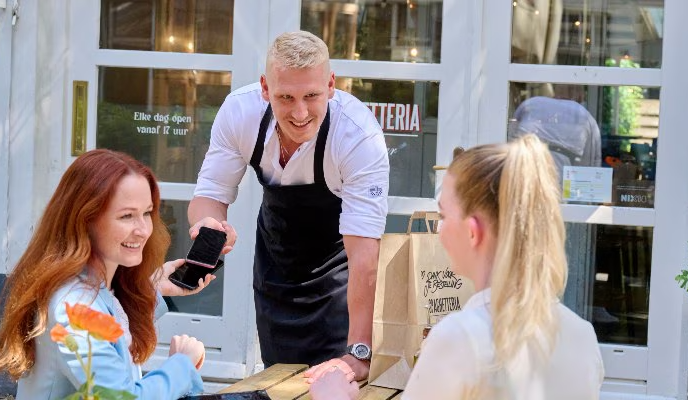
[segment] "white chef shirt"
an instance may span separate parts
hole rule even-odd
[[[491,292],[489,288],[472,296],[461,311],[446,316],[431,331],[422,348],[421,354],[402,395],[402,400],[458,400],[467,398],[466,392],[480,380],[484,379],[494,385],[492,392],[480,394],[478,398],[521,400],[563,400],[598,399],[604,375],[604,370],[596,335],[590,323],[584,320],[560,303],[555,303],[560,325],[554,350],[544,366],[539,362],[534,349],[523,348],[508,365],[505,373],[500,374],[488,371],[494,360],[494,350],[490,303]]]
[[[335,90],[334,97],[329,100],[330,116],[330,127],[325,149],[323,167],[326,184],[331,192],[342,199],[342,210],[339,223],[339,234],[376,238],[381,237],[385,227],[387,211],[387,198],[389,183],[389,165],[387,149],[382,131],[377,120],[366,106],[353,96],[340,90]],[[260,83],[255,83],[236,90],[229,94],[218,112],[212,127],[210,145],[199,174],[194,196],[211,198],[226,204],[232,204],[237,197],[239,184],[244,175],[253,153],[258,134],[260,122],[268,104],[262,97]],[[279,164],[279,144],[275,129],[276,122],[274,118],[267,130],[263,157],[260,163],[265,181],[270,185],[293,185],[314,183],[313,167],[316,138],[302,144],[292,156],[284,169]]]

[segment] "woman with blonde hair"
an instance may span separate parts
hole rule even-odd
[[[505,144],[482,145],[458,154],[448,168],[439,202],[442,220],[440,239],[452,262],[454,272],[471,279],[477,291],[459,312],[448,315],[434,327],[427,339],[402,396],[404,400],[484,399],[565,400],[598,398],[604,372],[596,336],[591,325],[559,302],[566,286],[567,268],[565,249],[565,229],[559,206],[560,192],[555,166],[547,148],[532,134]],[[340,390],[334,385],[330,385],[333,392]]]
[[[49,331],[55,324],[68,325],[68,305],[82,303],[97,311],[113,316],[125,333],[113,343],[96,339],[89,345],[81,334],[74,335],[81,358],[85,359],[91,352],[95,384],[111,389],[128,391],[141,399],[176,399],[188,393],[199,393],[204,389],[198,370],[203,363],[205,351],[202,343],[185,335],[173,337],[170,343],[170,357],[158,368],[141,377],[140,365],[154,353],[157,342],[154,318],[167,311],[161,295],[188,295],[202,290],[213,278],[208,274],[195,291],[185,291],[173,285],[167,278],[184,260],[177,260],[162,264],[170,242],[170,236],[160,217],[160,194],[155,178],[149,168],[126,154],[97,148],[81,155],[67,169],[50,200],[27,248],[7,280],[5,313],[0,328],[0,364],[11,377],[19,379],[17,399],[61,399],[75,392],[86,380],[79,358],[63,343],[52,342]],[[69,333],[75,333],[69,325]]]

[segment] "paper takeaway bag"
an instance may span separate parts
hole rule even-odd
[[[421,344],[423,327],[427,325],[428,315],[428,305],[432,324],[436,323],[444,316],[451,312],[460,310],[474,291],[472,282],[453,273],[449,259],[440,242],[437,232],[438,214],[434,212],[416,212],[412,215],[406,234],[386,234],[382,236],[377,276],[376,296],[374,307],[372,357],[369,378],[369,384],[403,390],[410,375],[413,364],[413,359]],[[413,220],[424,219],[427,232],[417,233],[410,233]]]

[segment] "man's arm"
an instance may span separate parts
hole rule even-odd
[[[379,250],[379,239],[368,238],[356,236],[344,235],[344,245],[347,253],[349,274],[347,300],[349,315],[349,327],[348,344],[359,343],[364,343],[370,346],[372,342],[372,331],[373,311],[375,296],[376,280]]]
[[[237,235],[233,227],[227,223],[227,213],[228,205],[216,200],[206,197],[196,196],[190,201],[188,209],[188,218],[190,226],[189,233],[192,240],[195,239],[201,226],[224,231],[227,233],[227,242],[221,254],[226,254],[231,251],[236,241]]]
[[[190,226],[193,226],[205,217],[211,217],[218,221],[225,221],[227,218],[227,213],[228,205],[216,200],[210,198],[197,196],[190,201],[188,209],[188,219]]]
[[[379,251],[379,239],[348,235],[343,235],[344,245],[347,253],[349,274],[347,296],[349,323],[348,344],[363,343],[372,346],[372,325]],[[338,368],[346,374],[353,372],[354,380],[362,380],[367,378],[371,362],[359,360],[348,354],[338,358],[332,359],[312,367],[304,374],[310,383],[316,381],[334,368]]]

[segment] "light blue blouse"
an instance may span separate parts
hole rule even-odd
[[[68,325],[65,302],[70,304],[83,303],[98,311],[117,317],[113,296],[103,283],[97,291],[86,285],[77,278],[56,291],[49,304],[47,330],[35,339],[36,347],[36,357],[34,366],[27,375],[18,381],[17,400],[61,399],[75,392],[85,381],[85,375],[74,353],[61,344],[51,341],[49,330],[57,323],[64,325],[72,333],[83,334],[84,332],[74,331]],[[158,369],[151,371],[142,377],[140,366],[134,363],[123,335],[115,344],[91,338],[92,346],[92,369],[95,373],[95,384],[116,390],[125,390],[135,395],[139,399],[174,400],[185,395],[201,393],[203,389],[203,381],[188,356],[176,353],[163,363]],[[86,360],[88,347],[85,337],[76,335],[80,355]],[[156,319],[167,311],[165,303],[159,294],[155,315]]]

